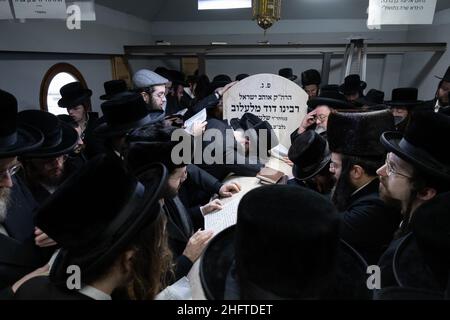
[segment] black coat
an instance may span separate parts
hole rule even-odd
[[[365,259],[369,265],[377,263],[380,257],[387,248],[392,240],[394,233],[398,228],[401,218],[400,212],[388,207],[379,197],[378,189],[379,187],[379,180],[375,179],[351,197],[350,203],[345,211],[340,213],[341,221],[341,238],[348,243],[360,253]]]
[[[217,163],[209,164],[203,163],[197,165],[221,181],[231,173],[233,173],[239,176],[255,176],[261,169],[263,165],[258,161],[254,164],[249,164],[249,159],[237,151],[237,142],[226,144],[226,130],[232,130],[232,127],[228,125],[226,121],[220,120],[213,118],[208,118],[206,129],[218,129],[222,134],[223,139],[222,143],[223,147],[223,164]],[[227,154],[234,154],[234,159],[232,164],[226,164]],[[214,138],[212,141],[207,141],[203,143],[203,151],[210,144],[215,142]]]
[[[34,241],[34,215],[39,205],[26,185],[22,177],[16,174],[13,178],[13,187],[11,188],[10,199],[8,206],[6,219],[4,225],[10,237],[11,237],[21,242],[29,240],[30,241]]]
[[[51,282],[47,276],[39,276],[29,280],[22,285],[17,291],[14,296],[14,300],[93,300],[93,299],[80,293],[76,290],[64,290],[56,286]]]
[[[171,199],[164,199],[164,204],[163,208],[167,218],[167,227],[169,242],[169,246],[173,254],[175,261],[175,279],[169,279],[170,282],[174,282],[187,275],[192,266],[192,262],[187,257],[182,254],[190,238],[194,232],[192,221],[188,211],[178,196]]]
[[[47,263],[50,257],[44,253],[45,251],[35,246],[33,241],[20,242],[10,237],[0,234],[0,291],[10,286],[27,274],[33,271]]]
[[[188,211],[193,223],[194,231],[204,227],[204,219],[199,207],[208,203],[213,195],[218,193],[223,184],[216,178],[204,170],[195,165],[191,164],[187,166],[187,179],[183,183],[179,191],[179,197],[186,208],[188,208]]]

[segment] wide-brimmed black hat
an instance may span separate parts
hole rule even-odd
[[[298,76],[293,74],[293,69],[291,68],[283,68],[278,71],[278,75],[288,79],[292,81],[296,80]]]
[[[279,141],[272,127],[268,121],[264,121],[257,116],[251,113],[245,113],[240,119],[234,118],[230,120],[230,124],[235,131],[240,129],[247,132],[251,141],[257,145],[260,137],[260,130],[265,130],[267,139],[267,151],[273,148],[279,144]]]
[[[336,109],[352,109],[353,105],[348,102],[342,94],[337,91],[331,90],[321,90],[320,95],[312,98],[307,101],[308,108],[308,112],[310,112],[320,105],[325,105],[331,108]]]
[[[333,152],[351,156],[368,157],[376,157],[374,158],[384,157],[386,153],[385,149],[380,142],[380,138],[383,132],[394,130],[394,118],[391,112],[385,110],[383,111],[361,112],[354,112],[348,113],[340,112],[330,114],[327,125],[327,134],[330,150]]]
[[[212,94],[217,89],[223,87],[232,82],[232,80],[229,76],[224,74],[220,74],[220,75],[215,76],[210,84],[209,84],[207,92],[208,95]]]
[[[242,293],[242,288],[248,293],[252,290],[251,299],[274,299],[325,298],[344,299],[367,298],[366,275],[367,265],[360,255],[344,242],[340,242],[338,234],[339,218],[331,202],[321,195],[307,188],[283,185],[271,185],[252,190],[243,197],[238,208],[237,224],[222,231],[211,240],[202,257],[200,264],[200,280],[207,299],[249,298],[230,294],[231,283],[236,279]],[[314,290],[314,298],[307,295]]]
[[[319,72],[317,70],[313,69],[310,69],[303,72],[302,71],[301,78],[301,82],[303,87],[307,86],[308,85],[318,85],[318,87],[321,83],[321,76]]]
[[[398,286],[403,287],[409,287],[441,292],[450,291],[450,217],[448,210],[450,206],[450,193],[446,192],[438,195],[421,205],[414,213],[412,217],[412,232],[403,238],[398,245],[393,256],[393,272]]]
[[[423,101],[417,99],[418,97],[418,88],[397,88],[392,90],[391,100],[385,102],[388,106],[395,107],[399,107],[412,108],[423,104]]]
[[[242,73],[244,74],[240,74],[236,75],[235,79],[236,81],[240,81],[250,76],[248,75],[250,74],[248,74]]]
[[[123,80],[112,80],[104,83],[105,94],[101,95],[100,98],[102,100],[108,100],[112,98],[117,94],[124,92],[128,90],[126,82]]]
[[[95,133],[102,136],[119,136],[127,133],[134,129],[156,122],[150,115],[146,104],[141,94],[129,92],[125,92],[115,96],[115,97],[108,101],[102,103],[101,107],[105,121],[95,129]]]
[[[307,130],[296,138],[289,149],[288,156],[290,160],[294,163],[292,171],[295,178],[302,180],[310,179],[316,175],[330,163],[331,159],[331,154],[329,150],[327,141],[313,130]]]
[[[92,91],[90,89],[84,88],[80,82],[72,82],[63,86],[60,90],[61,98],[58,102],[58,106],[62,108],[72,108],[84,103],[89,100],[92,95]]]
[[[60,186],[39,209],[36,216],[36,225],[57,242],[61,249],[52,267],[50,275],[53,281],[65,283],[67,275],[67,266],[76,265],[80,267],[83,278],[104,270],[110,267],[117,255],[121,253],[140,230],[151,224],[158,217],[160,210],[158,200],[167,178],[167,171],[162,164],[149,165],[145,172],[145,184],[141,183],[123,167],[120,160],[103,154],[92,159]]]
[[[58,119],[58,117],[48,112],[37,110],[25,110],[18,113],[18,122],[37,128],[42,132],[44,137],[43,142],[38,148],[24,154],[22,155],[27,158],[50,158],[59,156],[70,153],[77,145],[79,138],[78,132],[70,125]]]
[[[411,164],[422,172],[441,180],[450,181],[450,149],[446,147],[448,144],[447,138],[450,133],[450,117],[446,115],[425,110],[421,110],[412,113],[410,121],[405,131],[404,136],[398,132],[385,132],[380,139],[385,148]]]
[[[4,158],[13,157],[33,150],[39,147],[43,141],[43,134],[37,129],[17,122],[17,113],[18,107],[16,98],[11,94],[0,89],[0,158]]]
[[[359,98],[354,101],[361,106],[367,106],[374,107],[372,106],[382,105],[384,102],[384,92],[376,89],[370,89],[365,96]]]
[[[340,87],[340,91],[345,94],[349,94],[357,92],[362,92],[367,86],[366,82],[365,82],[361,80],[359,75],[357,74],[351,74],[346,77],[345,76],[344,82]]]
[[[449,66],[446,71],[443,77],[440,77],[436,76],[436,78],[440,79],[447,82],[450,82],[450,66]]]

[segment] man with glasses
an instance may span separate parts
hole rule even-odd
[[[25,202],[17,204],[12,201],[13,190],[17,187],[15,175],[20,168],[20,164],[17,159],[18,156],[31,151],[37,148],[42,144],[43,136],[40,131],[17,122],[17,100],[13,95],[0,89],[0,299],[4,298],[6,294],[10,294],[10,291],[6,289],[26,274],[34,270],[44,264],[45,260],[41,259],[33,242],[22,242],[12,236],[6,222],[9,217],[14,214],[11,209],[21,210],[26,210]]]
[[[397,235],[402,236],[410,231],[410,225],[414,212],[419,206],[428,201],[440,193],[450,190],[450,153],[449,148],[445,147],[448,143],[447,138],[450,131],[450,118],[442,114],[428,111],[416,111],[412,116],[403,138],[401,133],[387,132],[382,135],[381,141],[388,152],[385,165],[378,169],[377,173],[380,177],[380,197],[386,202],[393,203],[400,207],[403,219]]]
[[[438,195],[442,195],[450,190],[450,151],[447,140],[450,132],[450,118],[440,112],[436,113],[432,110],[421,110],[413,113],[403,136],[398,132],[384,132],[380,140],[388,152],[385,164],[377,170],[380,181],[379,193],[382,200],[395,204],[401,209],[402,220],[394,239],[378,263],[381,269],[381,288],[399,285],[398,279],[403,278],[406,273],[414,271],[415,282],[422,282],[415,288],[425,288],[430,291],[440,275],[436,270],[443,269],[448,276],[448,266],[444,262],[448,255],[448,250],[445,250],[445,244],[448,240],[448,230],[443,238],[439,234],[445,228],[448,218],[437,219],[435,213],[450,210],[441,203],[432,205],[434,200],[439,199]],[[394,260],[398,262],[398,253],[413,238],[418,236],[417,229],[423,229],[419,235],[423,238],[441,237],[439,241],[434,240],[431,250],[407,250],[412,258],[413,263],[406,264],[402,263],[400,270],[398,264],[394,265]],[[434,278],[431,282],[424,274],[431,272]],[[415,257],[418,252],[422,258]],[[418,272],[417,268],[427,270]]]
[[[136,89],[142,96],[149,109],[152,113],[152,116],[158,118],[163,119],[165,114],[165,109],[167,101],[166,98],[166,85],[169,81],[169,80],[152,71],[145,69],[141,69],[134,74],[133,78],[133,82]]]
[[[327,128],[328,118],[331,112],[336,109],[349,109],[353,107],[345,100],[343,95],[336,91],[322,91],[321,94],[308,100],[307,104],[308,106],[308,114],[304,118],[299,128],[291,134],[291,142],[299,135],[308,130],[315,130],[319,134],[326,139],[327,137]]]
[[[336,179],[336,184],[332,192],[332,200],[338,210],[342,220],[341,237],[351,245],[366,259],[369,264],[375,264],[386,249],[391,241],[400,221],[400,214],[396,209],[389,206],[380,199],[378,192],[379,182],[376,170],[384,163],[386,152],[379,140],[383,132],[394,129],[394,119],[390,111],[376,111],[372,112],[350,113],[331,113],[328,122],[328,140],[331,153],[330,171]]]

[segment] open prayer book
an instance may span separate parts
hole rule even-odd
[[[201,111],[197,113],[193,116],[185,121],[184,124],[185,129],[189,134],[193,135],[193,127],[195,123],[201,123],[205,121],[206,121],[207,117],[206,109],[202,109]]]
[[[270,154],[274,157],[282,160],[285,156],[286,158],[288,154],[288,148],[281,144],[278,144],[278,145],[270,150]]]

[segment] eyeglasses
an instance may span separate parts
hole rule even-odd
[[[20,169],[22,167],[21,164],[17,164],[6,170],[2,172],[0,172],[0,180],[3,180],[7,178],[9,174],[10,178],[11,177],[15,175]]]
[[[153,97],[161,99],[165,96],[165,92],[161,92],[155,95],[153,95]]]
[[[387,176],[390,176],[394,174],[400,176],[410,179],[412,178],[412,177],[398,172],[393,169],[390,162],[388,158],[387,158],[385,163],[386,167],[386,170]]]
[[[322,122],[329,117],[327,115],[323,115],[323,114],[321,115],[317,115],[315,116],[315,120],[320,120],[318,121]]]

